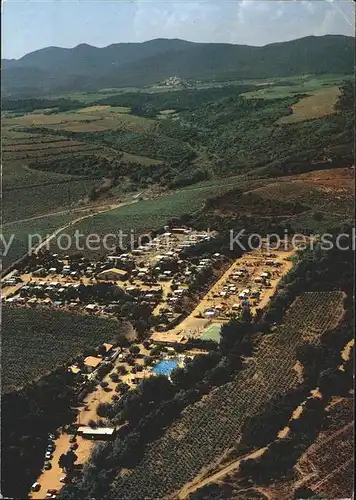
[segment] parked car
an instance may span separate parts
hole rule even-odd
[[[53,433],[49,433],[51,434],[48,434],[48,439],[50,440],[54,440],[55,439],[55,435]]]
[[[76,450],[78,447],[78,443],[73,443],[70,447],[71,450]]]
[[[70,444],[71,443],[75,443],[76,441],[76,437],[75,436],[71,436],[69,439]]]
[[[59,481],[62,483],[66,483],[67,481],[66,476],[61,476],[63,477],[60,477]]]
[[[31,490],[36,492],[40,490],[41,486],[39,482],[35,482],[31,487]]]
[[[47,492],[48,493],[52,495],[56,494],[54,495],[58,494],[58,490],[53,488],[52,489],[48,489]]]
[[[51,463],[48,461],[47,460],[44,464],[44,469],[46,470],[50,470],[52,467]]]
[[[55,449],[55,445],[53,444],[48,444],[46,450],[48,452],[53,452]]]
[[[45,454],[45,458],[49,460],[53,458],[51,451],[47,451]]]

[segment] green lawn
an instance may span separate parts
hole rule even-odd
[[[207,327],[206,329],[203,333],[200,338],[202,340],[212,340],[219,343],[221,338],[220,335],[221,328],[221,324],[215,323],[214,323]]]

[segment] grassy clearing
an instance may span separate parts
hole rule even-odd
[[[154,128],[156,124],[155,120],[128,114],[116,113],[112,113],[102,117],[98,115],[94,116],[81,114],[80,117],[86,119],[78,121],[78,114],[75,119],[71,119],[57,124],[51,124],[48,128],[77,132],[97,132],[111,130],[116,130],[141,133],[148,132]]]
[[[164,110],[161,110],[160,113],[162,115],[168,115],[176,113],[176,110],[174,109],[168,109]]]
[[[87,349],[96,347],[103,343],[113,340],[118,331],[118,325],[116,321],[83,316],[60,311],[11,308],[4,306],[2,313],[2,324],[3,328],[2,343],[3,347],[2,366],[2,392],[9,392],[20,388],[32,381],[52,371],[57,367],[67,363]]]
[[[332,114],[334,111],[334,106],[337,101],[339,94],[339,87],[331,87],[326,89],[318,90],[312,95],[302,99],[293,106],[293,114],[283,117],[278,120],[278,123],[291,123],[313,119]]]

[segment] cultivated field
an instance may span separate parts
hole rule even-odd
[[[55,114],[34,113],[12,118],[4,118],[3,125],[5,128],[10,127],[16,130],[27,127],[44,127],[50,130],[59,130],[85,132],[90,132],[112,130],[119,130],[137,132],[146,132],[150,130],[155,126],[156,122],[150,119],[128,114],[128,108],[104,106],[91,106],[86,108],[82,108],[75,111],[53,113]]]
[[[51,310],[14,308],[3,306],[2,311],[2,388],[3,392],[10,392],[17,389],[67,363],[87,349],[98,346],[104,342],[110,342],[119,331],[119,325],[117,321],[101,319],[58,311]]]
[[[262,82],[256,85],[257,89],[243,94],[244,97],[251,98],[273,99],[291,96],[292,97],[299,94],[312,93],[340,85],[345,79],[345,75],[336,76],[334,75],[329,76],[325,75],[318,77],[311,75],[309,76],[291,77],[268,80],[268,82]],[[264,88],[259,89],[257,88],[261,86]]]
[[[337,101],[339,94],[339,87],[331,87],[316,91],[311,95],[302,99],[293,106],[293,113],[287,116],[280,118],[277,122],[282,124],[308,120],[322,117],[331,114],[335,111],[334,106]]]
[[[2,230],[3,237],[6,244],[11,243],[9,250],[6,254],[4,253],[5,249],[2,245],[2,269],[6,269],[9,265],[23,256],[29,249],[29,245],[30,235],[37,235],[44,239],[47,235],[51,235],[56,229],[64,226],[70,222],[75,216],[70,214],[60,214],[58,215],[50,215],[12,223],[6,225]],[[32,241],[36,245],[41,242],[34,236]]]
[[[316,340],[328,328],[333,326],[338,319],[335,311],[339,311],[343,296],[338,291],[320,295],[316,293],[308,294],[296,300],[287,314],[284,324],[275,331],[263,338],[252,360],[247,363],[245,370],[238,374],[233,381],[211,392],[205,399],[187,408],[182,415],[166,432],[162,438],[149,445],[141,462],[133,471],[122,471],[113,485],[111,495],[130,499],[147,497],[152,498],[161,498],[179,489],[187,482],[193,479],[203,467],[207,467],[221,456],[227,448],[236,442],[241,437],[241,427],[247,417],[257,414],[275,395],[282,393],[296,385],[298,376],[294,369],[297,347],[304,343],[303,336],[312,329]]]
[[[321,432],[315,442],[299,460],[296,468],[302,475],[309,487],[319,496],[323,498],[350,498],[353,490],[353,481],[352,481],[354,466],[353,447],[354,424],[353,405],[351,399],[343,399],[335,403],[329,410],[327,426],[326,430]]]
[[[95,178],[95,172],[88,170],[88,176],[72,175],[72,170],[68,166],[67,173],[58,173],[54,171],[57,164],[61,163],[60,171],[66,172],[65,165],[74,159],[90,157],[94,158],[93,164],[95,167],[95,157],[100,162],[119,157],[121,162],[128,162],[145,166],[159,165],[159,160],[121,152],[117,149],[102,147],[90,141],[86,142],[69,139],[56,134],[50,135],[20,132],[13,128],[14,123],[22,123],[33,121],[33,117],[24,117],[8,119],[3,128],[3,158],[2,183],[3,222],[7,223],[75,207],[83,203],[87,198],[92,189],[100,184],[101,178]],[[57,115],[44,116],[48,122],[59,120]],[[79,118],[83,115],[73,113],[69,116],[63,112],[63,116]],[[36,164],[36,169],[32,169],[27,166]],[[20,196],[22,203],[17,203]],[[42,163],[44,170],[39,169]],[[138,118],[122,114],[134,119]]]

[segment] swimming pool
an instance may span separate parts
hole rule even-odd
[[[168,376],[174,369],[178,367],[178,361],[176,360],[161,360],[152,368],[152,372],[158,374],[166,375]]]

